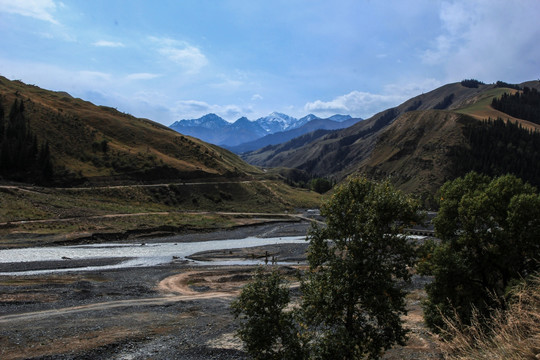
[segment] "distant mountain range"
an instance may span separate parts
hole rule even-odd
[[[342,121],[335,121],[330,118],[326,119],[314,118],[300,127],[294,128],[289,130],[276,132],[257,139],[234,146],[221,145],[224,147],[238,154],[259,149],[270,145],[274,145],[286,142],[300,136],[317,130],[324,131],[328,131],[343,129],[353,125],[362,119],[349,117],[349,118]],[[338,115],[333,117],[335,118],[343,115]]]
[[[314,177],[327,177],[339,182],[352,175],[360,174],[372,179],[389,179],[401,190],[418,194],[427,205],[434,204],[437,191],[444,182],[463,175],[472,170],[491,176],[512,173],[536,186],[540,185],[540,81],[530,81],[518,84],[497,83],[488,85],[472,79],[449,84],[414,97],[395,107],[381,112],[366,120],[340,116],[322,119],[309,115],[300,119],[277,113],[252,121],[242,117],[232,124],[214,114],[175,123],[182,134],[147,119],[140,119],[108,107],[94,105],[65,93],[45,90],[0,76],[0,181],[41,182],[47,184],[75,185],[81,183],[98,184],[116,182],[161,182],[170,180],[250,178],[267,175],[280,177],[292,184],[304,184]],[[193,130],[213,136],[213,142],[235,144],[227,147],[242,154],[242,160],[230,151],[187,135]]]
[[[233,123],[228,122],[214,113],[208,114],[196,119],[189,119],[177,121],[169,127],[180,133],[198,138],[204,141],[225,147],[237,152],[250,151],[267,145],[279,143],[318,129],[339,129],[347,127],[362,119],[353,119],[348,115],[336,115],[323,119],[311,114],[298,119],[282,113],[274,112],[267,116],[251,121],[245,117],[240,118]],[[266,138],[258,147],[255,142],[262,138]],[[268,138],[267,136],[280,133],[276,136]]]

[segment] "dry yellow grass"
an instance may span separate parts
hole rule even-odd
[[[466,106],[456,110],[456,112],[468,115],[478,120],[485,120],[489,118],[494,119],[500,118],[506,121],[517,122],[527,129],[536,131],[540,130],[540,126],[529,121],[516,118],[491,107],[491,103],[494,98],[498,98],[505,93],[513,94],[517,92],[516,90],[505,88],[494,88],[476,97],[472,98]]]
[[[496,311],[491,319],[487,328],[480,325],[477,317],[470,326],[464,326],[458,322],[447,320],[449,329],[447,333],[452,340],[446,342],[442,342],[441,346],[448,359],[459,360],[471,359],[512,360],[540,359],[540,274],[526,284],[516,287],[507,311]]]
[[[227,178],[261,175],[262,171],[244,162],[237,156],[226,150],[191,137],[182,135],[165,126],[146,119],[138,118],[109,107],[97,106],[83,100],[74,98],[66,94],[43,89],[17,81],[12,81],[0,76],[0,103],[7,114],[15,99],[24,103],[24,113],[32,133],[36,135],[40,144],[47,142],[50,146],[50,150],[58,181],[66,183],[68,178],[101,181],[100,177],[134,180],[157,180],[165,178],[188,179],[226,176]],[[103,142],[107,147],[100,147]]]

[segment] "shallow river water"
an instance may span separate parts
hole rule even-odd
[[[170,242],[141,244],[142,243],[116,243],[68,246],[46,247],[0,250],[0,263],[40,262],[45,261],[59,261],[63,259],[78,260],[112,258],[131,258],[125,261],[111,265],[27,271],[9,272],[0,272],[0,275],[32,275],[44,273],[74,271],[90,271],[134,267],[143,267],[154,266],[171,262],[173,259],[184,260],[188,256],[201,251],[229,249],[287,243],[305,243],[305,236],[298,236],[294,237],[284,237],[266,238],[250,237],[242,239],[236,239],[181,243]],[[215,265],[226,264],[256,264],[260,261],[238,260],[230,261],[211,261]],[[209,263],[193,261],[193,263]]]

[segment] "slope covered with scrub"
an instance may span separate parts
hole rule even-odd
[[[109,107],[97,106],[89,102],[71,97],[68,93],[45,90],[38,87],[0,77],[0,99],[2,128],[7,129],[14,120],[9,116],[14,104],[20,112],[19,121],[24,121],[28,129],[37,140],[38,146],[48,145],[53,166],[53,181],[64,182],[131,180],[193,179],[197,178],[238,177],[260,173],[257,169],[247,164],[229,151],[188,136],[184,136],[158,123],[126,114]],[[9,169],[1,174],[5,178],[25,181],[28,174],[20,171],[10,172]]]

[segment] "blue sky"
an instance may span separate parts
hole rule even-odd
[[[0,75],[49,89],[68,92],[74,96],[168,125],[177,120],[199,117],[211,111],[232,122],[243,115],[253,120],[276,110],[299,118],[311,112],[322,117],[338,113],[365,118],[414,96],[450,82],[473,78],[489,83],[499,80],[516,83],[540,78],[540,0],[465,0],[447,1],[425,0],[337,0],[329,1],[307,0],[183,0],[130,0],[0,0]]]

